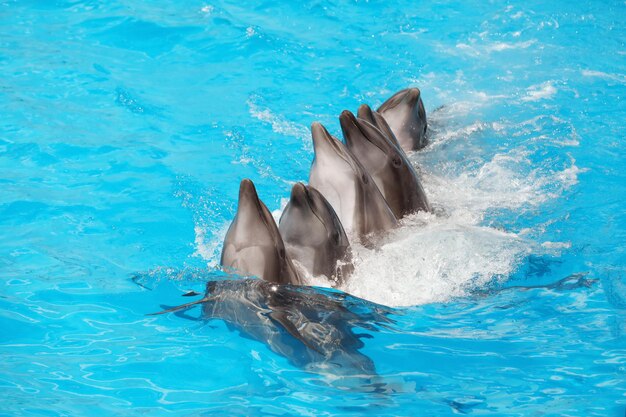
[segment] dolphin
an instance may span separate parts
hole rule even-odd
[[[335,211],[322,194],[313,187],[297,182],[292,189],[290,199],[281,216],[279,223],[279,229],[289,255],[301,264],[314,276],[324,275],[334,281],[335,285],[340,285],[354,269],[351,260],[351,252],[348,238]]]
[[[282,284],[303,284],[291,260],[286,252],[284,244],[275,221],[266,206],[258,197],[255,187],[251,180],[245,178],[240,184],[237,213],[228,230],[225,237],[220,261],[221,265],[243,275],[253,275],[270,282]]]
[[[309,176],[309,184],[318,190],[329,202],[337,214],[347,234],[355,237],[366,244],[370,234],[384,232],[396,226],[398,221],[375,183],[366,170],[345,146],[344,144],[330,134],[320,123],[314,122],[311,128],[315,154]]]
[[[378,112],[373,110],[366,104],[362,104],[358,109],[357,114],[357,118],[362,119],[367,121],[379,129],[390,141],[393,144],[399,149],[402,150],[402,147],[398,141],[395,135],[384,118]]]
[[[422,149],[427,143],[426,135],[427,127],[426,112],[421,98],[421,94],[419,88],[407,88],[396,93],[386,101],[378,108],[378,112],[382,115],[395,135],[403,150],[407,152]]]
[[[430,211],[430,206],[424,191],[414,170],[403,151],[399,149],[378,129],[366,120],[358,119],[349,111],[345,110],[340,117],[340,123],[348,149],[353,153],[368,171],[382,193],[397,219],[420,210],[425,211]]]
[[[380,327],[387,328],[393,324],[393,310],[340,292],[304,286],[280,285],[257,279],[208,281],[204,297],[195,301],[150,314],[155,315],[173,312],[179,314],[197,305],[202,307],[199,320],[223,320],[229,329],[239,332],[242,336],[265,343],[271,350],[285,357],[297,366],[312,370],[329,368],[348,376],[362,376],[370,380],[371,389],[376,390],[375,381],[377,376],[374,362],[359,350],[365,345],[361,339],[373,337],[367,332],[377,332]],[[181,317],[198,320],[193,316],[185,314]],[[356,328],[364,329],[367,333],[355,332]]]

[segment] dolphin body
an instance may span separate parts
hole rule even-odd
[[[248,179],[244,179],[240,184],[238,206],[236,215],[225,236],[220,262],[222,266],[244,275],[253,275],[271,283],[301,285],[302,281],[285,249],[285,246],[273,217],[263,202],[259,199],[253,183]]]
[[[370,234],[384,232],[396,226],[398,221],[374,181],[367,171],[343,143],[333,136],[319,123],[315,122],[311,126],[315,155],[309,175],[309,184],[318,190],[329,202],[337,214],[347,234],[366,242]]]
[[[281,216],[279,223],[279,229],[289,255],[301,264],[314,276],[324,275],[339,286],[351,274],[354,268],[351,262],[352,257],[348,238],[336,213],[330,204],[321,193],[311,186],[306,186],[301,183],[296,183],[292,189],[290,199]]]
[[[356,156],[369,173],[382,193],[397,219],[420,210],[425,211],[430,211],[430,206],[422,186],[412,166],[403,151],[395,146],[383,132],[366,120],[358,119],[350,112],[346,110],[340,115],[340,123],[348,149]]]
[[[386,101],[378,108],[378,112],[384,118],[395,135],[403,150],[407,152],[421,149],[427,144],[426,135],[427,127],[426,112],[421,97],[421,93],[419,89],[415,88],[407,88],[396,93]]]
[[[200,318],[204,320],[223,320],[231,330],[238,331],[242,336],[265,343],[273,351],[289,359],[294,365],[312,370],[332,368],[344,375],[363,376],[370,380],[377,377],[374,362],[358,350],[365,346],[361,339],[372,335],[356,333],[355,327],[374,332],[395,322],[390,317],[392,310],[342,293],[305,286],[281,285],[258,279],[236,279],[208,282],[205,295],[202,299],[165,310],[152,315],[183,311],[200,304],[202,308]],[[370,381],[375,392],[375,383]]]

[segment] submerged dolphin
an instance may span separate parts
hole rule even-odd
[[[364,239],[368,234],[383,232],[396,226],[397,220],[375,183],[366,170],[350,152],[343,143],[333,136],[319,123],[315,122],[311,126],[315,154],[309,177],[309,184],[321,192],[331,205],[337,214],[346,232],[354,235],[359,239]]]
[[[302,284],[301,280],[291,260],[286,252],[284,244],[274,220],[264,203],[260,201],[253,183],[248,179],[244,179],[240,185],[237,213],[225,236],[220,262],[222,266],[233,269],[240,274],[249,275],[254,275],[266,281],[283,284]]]
[[[411,151],[420,149],[427,145],[426,135],[427,127],[426,112],[421,97],[420,89],[415,88],[407,88],[396,93],[386,101],[378,108],[378,112],[382,115],[395,135],[403,150]]]
[[[338,217],[331,205],[320,192],[311,186],[308,187],[301,183],[296,183],[292,189],[290,200],[283,212],[279,222],[279,230],[283,239],[289,255],[305,267],[314,276],[324,275],[339,286],[353,270],[349,241]]]
[[[366,120],[358,119],[348,110],[341,113],[340,122],[344,137],[348,148],[358,159],[367,170],[376,183],[396,217],[401,218],[406,215],[421,210],[430,212],[430,207],[424,191],[413,168],[403,152],[390,142],[388,138],[377,128]]]
[[[376,377],[375,366],[371,359],[358,351],[364,346],[361,337],[373,337],[368,334],[356,334],[355,327],[376,332],[380,326],[388,326],[394,322],[390,317],[392,310],[342,293],[302,286],[279,285],[256,279],[237,279],[208,282],[205,296],[199,300],[152,314],[161,314],[186,310],[198,304],[202,305],[201,318],[206,320],[219,319],[224,321],[230,329],[238,331],[244,336],[265,343],[273,351],[287,358],[297,366],[310,368],[318,365],[322,370],[332,365],[334,370],[347,375],[357,375],[369,378]]]

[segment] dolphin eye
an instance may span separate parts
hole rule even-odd
[[[369,179],[368,179],[367,175],[363,174],[362,177],[362,182],[363,180],[364,184],[368,184],[369,183]]]
[[[398,168],[402,166],[402,162],[400,157],[396,155],[392,159],[392,165],[396,168]]]
[[[339,240],[339,235],[338,231],[335,230],[332,234],[332,239],[334,242],[338,242]]]
[[[284,248],[280,248],[279,250],[279,254],[280,258],[285,258],[285,250]]]

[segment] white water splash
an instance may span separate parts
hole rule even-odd
[[[194,241],[196,249],[193,256],[198,256],[207,261],[207,267],[211,269],[219,267],[219,263],[223,240],[228,230],[228,224],[223,224],[218,230],[218,231],[211,234],[207,234],[207,228],[197,225],[194,227],[195,239]]]
[[[419,215],[406,221],[404,226],[393,233],[389,243],[374,251],[355,245],[353,249],[356,253],[355,272],[344,288],[349,293],[382,304],[393,306],[404,306],[445,301],[451,298],[465,295],[471,288],[483,285],[500,276],[507,276],[516,266],[524,254],[528,252],[528,244],[516,235],[486,227],[468,225],[465,218],[446,218],[431,216],[422,224],[425,215]]]
[[[306,149],[312,151],[312,144],[310,130],[305,126],[294,123],[287,120],[283,117],[275,114],[268,108],[262,108],[253,101],[251,98],[247,103],[249,108],[250,115],[255,118],[263,122],[270,124],[274,132],[280,134],[288,136],[293,136],[299,138],[303,143]]]
[[[603,79],[617,82],[621,84],[626,84],[626,75],[620,74],[613,74],[600,71],[592,70],[582,70],[582,75],[586,77],[600,78]]]
[[[272,211],[271,213],[273,217],[276,222],[276,224],[279,224],[280,218],[285,208],[289,201],[289,198],[281,198],[280,203],[280,208]]]
[[[479,166],[465,170],[457,174],[444,172],[439,174],[424,172],[423,179],[425,190],[433,204],[459,216],[459,212],[466,213],[462,216],[471,220],[473,225],[479,223],[487,211],[504,209],[515,210],[538,206],[549,199],[557,197],[559,193],[577,183],[579,173],[584,171],[575,166],[575,160],[571,159],[571,165],[561,171],[551,172],[542,167],[533,168],[528,151],[517,148],[505,153],[497,154]]]
[[[443,51],[450,54],[456,55],[460,53],[471,56],[476,57],[487,55],[494,53],[510,50],[528,49],[538,42],[534,38],[526,41],[514,42],[490,41],[483,36],[482,38],[478,39],[473,38],[466,42],[460,42],[455,45],[455,50],[448,47],[442,47]]]
[[[554,96],[557,92],[557,89],[553,86],[551,82],[546,82],[540,85],[535,85],[528,88],[526,96],[522,97],[520,101],[528,102],[537,101],[550,98]]]
[[[512,43],[508,42],[494,42],[486,46],[486,51],[496,51],[496,52],[515,49],[525,49],[531,46],[536,43],[536,40],[532,40]]]
[[[555,191],[548,192],[546,188],[562,190],[574,185],[581,170],[572,162],[571,166],[559,172],[546,172],[539,168],[528,170],[530,162],[522,150],[514,150],[505,154],[498,154],[475,169],[466,170],[457,175],[444,176],[424,171],[422,178],[424,187],[433,207],[444,213],[438,215],[419,213],[404,220],[402,227],[391,234],[386,245],[374,251],[355,245],[356,258],[354,274],[343,290],[372,301],[391,306],[405,306],[444,301],[467,294],[471,290],[492,281],[508,277],[537,245],[520,234],[513,233],[482,225],[485,215],[491,210],[512,210],[519,211],[536,207],[559,194]]]

